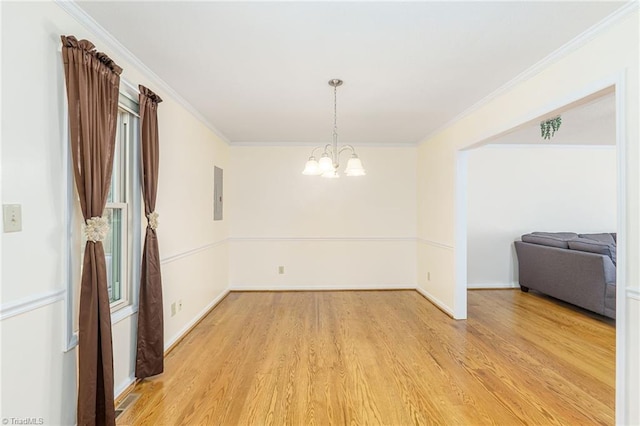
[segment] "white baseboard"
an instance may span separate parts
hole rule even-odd
[[[132,376],[133,377],[128,377],[128,378],[118,385],[116,387],[114,394],[114,399],[118,399],[123,392],[136,381],[136,378]]]
[[[199,321],[212,309],[225,298],[231,289],[227,288],[217,297],[211,302],[202,310],[190,321],[186,324],[183,327],[179,332],[167,341],[165,342],[164,349],[166,351],[171,347],[186,334],[190,331],[195,324]]]
[[[233,284],[228,288],[232,291],[326,291],[357,290],[415,290],[415,286],[407,285],[333,285],[324,285],[320,286],[308,285],[280,285],[276,286],[272,285],[255,285]]]
[[[165,342],[164,351],[166,351],[192,329],[193,326],[199,321],[212,309],[228,294],[230,290],[226,289],[202,310],[173,337],[167,342]],[[115,387],[114,398],[116,399],[136,381],[135,375],[126,379]]]
[[[514,289],[520,288],[519,283],[478,283],[477,284],[471,283],[467,283],[467,289],[511,289],[516,288]]]
[[[445,304],[437,298],[425,290],[419,287],[415,288],[416,292],[417,291],[435,305],[441,310],[451,317],[455,319],[455,316],[452,310]]]

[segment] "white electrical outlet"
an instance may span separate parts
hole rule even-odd
[[[430,272],[427,272],[427,281],[430,281]]]
[[[176,304],[174,301],[171,305],[171,315],[172,317],[175,316],[176,312]]]
[[[278,272],[279,274],[283,274],[285,273],[284,266],[279,266],[278,268]]]
[[[181,311],[183,306],[183,303],[181,299],[178,302],[178,311]]]
[[[5,233],[14,232],[18,232],[22,230],[21,205],[17,204],[8,204],[3,206],[3,227]]]

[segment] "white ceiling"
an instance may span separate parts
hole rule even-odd
[[[489,94],[622,6],[623,2],[541,2],[533,1],[487,2],[184,2],[171,1],[114,2],[80,1],[78,5],[185,99],[231,142],[298,143],[324,143],[331,140],[333,91],[326,82],[333,77],[343,79],[346,83],[338,89],[338,124],[341,143],[416,143]]]

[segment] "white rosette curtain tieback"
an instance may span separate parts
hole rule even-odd
[[[148,225],[151,229],[156,230],[157,230],[159,223],[159,214],[155,212],[153,212],[147,215],[148,221]]]
[[[94,242],[101,242],[105,240],[109,232],[109,226],[107,218],[103,217],[92,217],[86,221],[84,230],[87,241]]]

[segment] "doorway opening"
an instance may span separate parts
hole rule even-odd
[[[456,275],[454,309],[457,318],[467,319],[467,291],[469,284],[479,286],[483,284],[470,282],[469,266],[468,249],[475,250],[472,244],[468,244],[469,230],[468,180],[469,164],[469,156],[484,149],[508,150],[507,146],[510,138],[522,136],[538,127],[538,145],[552,145],[540,137],[539,122],[561,115],[569,117],[577,111],[592,112],[614,106],[615,140],[611,148],[602,148],[604,153],[607,149],[614,150],[615,162],[615,230],[617,234],[616,313],[616,418],[621,418],[624,411],[622,392],[625,386],[624,356],[625,350],[625,305],[624,291],[626,280],[625,274],[626,258],[626,193],[624,103],[624,79],[620,75],[597,83],[571,96],[556,101],[542,110],[535,111],[519,123],[499,133],[486,138],[457,153],[456,176],[456,240],[455,271]],[[499,272],[505,277],[511,277],[502,285],[515,287],[517,278],[510,252],[513,241],[501,260],[509,265]],[[561,133],[567,129],[566,122],[556,135],[559,142]],[[572,166],[566,167],[570,171]],[[537,230],[532,228],[528,232]]]

